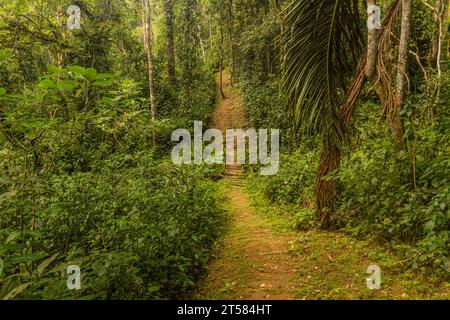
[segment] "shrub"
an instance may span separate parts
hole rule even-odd
[[[46,256],[59,252],[57,262],[62,265],[75,264],[81,266],[83,278],[83,286],[81,292],[73,293],[78,297],[93,297],[102,299],[167,298],[181,297],[191,289],[195,279],[201,274],[209,256],[210,250],[220,231],[224,216],[219,208],[217,192],[214,184],[203,179],[203,173],[193,167],[175,167],[170,163],[147,163],[139,168],[114,171],[107,167],[103,171],[54,176],[49,183],[46,197],[41,198],[46,204],[37,221],[37,229],[40,236],[39,251],[47,252]],[[22,292],[20,297],[51,298],[45,292],[59,292],[56,287],[49,291],[49,287],[61,286],[56,273],[54,281],[49,281],[44,285],[37,281],[34,286],[42,286],[39,290],[32,286]],[[25,251],[36,251],[36,243],[27,243],[22,236],[12,241],[2,238],[2,242],[10,244],[26,244]],[[32,267],[28,264],[6,265],[7,275],[15,274],[20,278],[19,271]]]

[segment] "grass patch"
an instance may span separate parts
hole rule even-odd
[[[274,231],[279,234],[296,232],[296,239],[291,245],[291,252],[299,257],[297,268],[298,276],[295,282],[296,289],[295,298],[313,300],[332,299],[448,299],[450,295],[450,283],[442,282],[438,277],[430,276],[418,271],[412,271],[406,267],[405,262],[397,255],[385,247],[371,241],[357,240],[342,232],[326,232],[311,228],[307,230],[298,230],[299,217],[307,222],[312,209],[298,208],[270,204],[261,193],[252,193],[251,203],[257,215],[269,222]],[[365,279],[371,275],[367,273],[367,268],[372,265],[378,265],[381,269],[381,276],[382,282],[380,290],[369,290]]]

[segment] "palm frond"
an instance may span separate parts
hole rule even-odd
[[[290,103],[290,109],[296,130],[303,128],[308,134],[319,133],[339,144],[343,139],[345,126],[339,110],[344,102],[349,83],[359,62],[364,42],[361,32],[360,20],[357,0],[296,0],[286,10],[286,29],[281,41],[286,53],[283,80],[283,84]]]

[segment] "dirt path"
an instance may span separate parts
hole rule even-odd
[[[294,240],[294,236],[279,235],[275,234],[269,222],[256,215],[254,209],[250,207],[249,200],[243,186],[242,168],[236,165],[226,166],[226,177],[223,190],[227,197],[228,204],[227,209],[232,221],[232,225],[223,243],[222,250],[210,266],[208,276],[202,284],[202,298],[249,299],[259,300],[266,299],[294,299],[294,285],[296,258],[289,253],[290,243]],[[223,131],[229,128],[237,129],[247,127],[241,97],[236,89],[231,87],[228,73],[224,73],[224,91],[226,99],[221,98],[218,91],[218,105],[214,115],[214,127]]]
[[[294,238],[275,234],[268,223],[255,215],[241,186],[233,186],[227,191],[230,202],[229,212],[233,217],[233,225],[224,241],[222,250],[217,258],[212,263],[209,270],[209,274],[203,284],[203,297],[211,299],[239,299],[250,300],[279,299],[288,300],[294,298],[295,288],[294,284],[296,275],[295,264],[295,258],[289,254],[290,243]]]
[[[220,93],[218,75],[216,82],[216,100],[218,101],[218,105],[213,115],[213,124],[214,128],[224,131],[227,129],[234,129],[245,128],[247,124],[243,107],[242,98],[238,90],[230,85],[230,77],[229,73],[225,72],[223,77],[224,83],[223,88],[226,98],[222,100]]]

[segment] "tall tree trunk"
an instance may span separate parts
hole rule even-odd
[[[434,20],[436,25],[435,30],[432,41],[430,55],[430,65],[434,67],[438,67],[438,61],[441,57],[442,43],[444,31],[444,21],[446,14],[446,0],[435,0],[434,13]]]
[[[434,11],[435,29],[431,45],[430,58],[430,65],[435,68],[436,68],[437,72],[436,97],[436,102],[438,102],[440,98],[441,94],[442,80],[442,68],[441,64],[443,44],[445,32],[445,22],[447,15],[447,0],[435,0],[435,6],[430,8]],[[434,120],[436,115],[437,109],[437,103],[434,103],[431,109],[431,116]]]
[[[59,68],[64,68],[64,67],[66,64],[66,55],[63,48],[59,48],[56,55],[57,63]],[[64,17],[59,14],[58,14],[57,18],[59,29],[60,27],[61,33],[61,38],[64,40],[66,38],[66,34],[65,30],[66,26],[65,22]]]
[[[234,27],[233,4],[233,0],[229,0],[228,3],[228,28],[229,34],[230,56],[230,83],[232,87],[233,85],[235,74],[235,47],[233,34],[234,32]]]
[[[333,211],[336,198],[336,181],[332,179],[324,179],[324,177],[331,173],[335,172],[339,169],[341,157],[341,151],[335,144],[324,142],[317,172],[315,190],[317,209],[319,223],[322,229],[326,229],[331,227],[331,215]]]
[[[212,21],[211,17],[211,13],[209,10],[208,15],[208,26],[209,42],[210,42],[209,44],[211,48],[214,46],[213,39]]]
[[[157,109],[155,92],[156,93],[154,77],[154,62],[152,48],[151,20],[151,10],[149,0],[142,0],[143,10],[142,18],[143,22],[144,45],[147,57],[147,62],[148,82],[150,101],[150,116],[153,123],[156,119],[156,107]],[[156,144],[156,132],[157,131],[153,130],[152,135],[153,143]]]
[[[219,50],[220,56],[220,91],[222,99],[225,99],[226,97],[223,90],[223,79],[224,59],[224,43],[223,18],[223,10],[221,0],[219,0],[220,22],[219,20],[220,28],[220,46]]]
[[[282,36],[285,32],[285,17],[282,11],[281,2],[281,0],[275,0],[275,11],[279,21],[280,27],[280,32]],[[285,50],[284,46],[281,46],[280,51],[280,65],[283,67],[285,63],[286,53],[285,55]]]
[[[203,38],[203,33],[201,24],[197,24],[197,33],[200,47],[202,55],[203,62],[205,65],[206,61],[206,51]]]
[[[378,48],[378,44],[379,30],[373,28],[368,30],[367,54],[366,75],[369,81],[374,85],[377,81],[377,66]],[[372,5],[376,5],[376,0],[368,0],[367,3],[368,6]]]
[[[378,62],[379,49],[379,45],[380,29],[372,28],[368,29],[368,33],[366,65],[366,77],[373,87],[379,98],[382,105],[386,103],[387,95],[386,90],[382,82],[379,78],[379,72],[377,64]],[[376,0],[368,0],[367,3],[368,6],[373,5],[377,5]]]
[[[396,148],[401,149],[404,145],[404,126],[400,114],[402,110],[404,100],[405,92],[407,88],[407,69],[408,63],[409,45],[411,33],[412,0],[402,0],[402,9],[401,32],[399,47],[399,52],[397,68],[397,79],[396,83],[395,106],[390,117],[390,126]]]
[[[194,70],[199,63],[198,49],[200,46],[198,34],[197,11],[197,0],[182,0],[182,14],[180,18],[180,44],[177,52],[179,56],[177,62],[181,65],[182,81],[187,84],[192,80]],[[184,88],[189,95],[191,90],[190,86],[185,84]]]
[[[167,58],[167,66],[168,78],[170,85],[174,86],[176,83],[176,68],[175,59],[174,38],[174,34],[173,11],[173,0],[164,0],[165,19],[166,29],[166,36]]]
[[[368,29],[368,36],[366,68],[366,78],[370,81],[380,100],[383,106],[390,105],[387,109],[387,117],[394,143],[397,148],[402,148],[404,144],[404,129],[400,114],[402,108],[404,95],[407,82],[406,75],[406,71],[410,33],[411,5],[411,0],[402,0],[401,5],[403,9],[403,13],[401,33],[399,49],[399,55],[397,67],[397,87],[393,94],[391,94],[391,81],[383,81],[383,72],[380,68],[380,52],[382,49],[380,43],[382,35],[382,31],[372,28]],[[376,0],[368,0],[366,5],[377,5]]]

